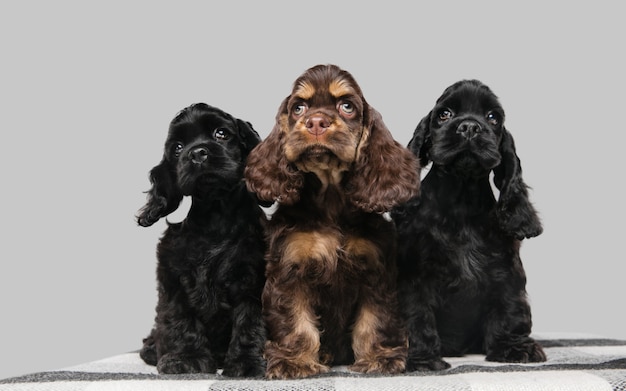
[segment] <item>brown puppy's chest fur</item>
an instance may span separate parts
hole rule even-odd
[[[314,324],[320,335],[320,359],[327,364],[347,364],[353,361],[351,332],[360,306],[364,300],[362,286],[376,284],[375,280],[390,274],[386,267],[390,262],[380,262],[395,252],[393,245],[394,229],[392,224],[376,213],[365,213],[348,203],[340,184],[330,181],[321,180],[317,175],[307,174],[304,186],[311,190],[304,192],[300,201],[293,205],[282,205],[272,217],[268,227],[268,234],[273,238],[267,270],[266,292],[272,292],[272,296],[264,295],[265,304],[292,306],[299,309],[294,320],[296,331]],[[277,303],[272,300],[281,296],[288,297],[289,303]],[[277,296],[276,290],[284,292]],[[366,281],[370,276],[374,281]]]

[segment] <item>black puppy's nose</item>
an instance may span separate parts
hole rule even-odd
[[[189,152],[189,156],[193,163],[200,164],[206,161],[208,157],[208,152],[207,148],[203,147],[198,147],[193,149]]]
[[[483,129],[478,122],[467,120],[460,123],[457,129],[456,133],[461,135],[468,140],[470,140],[476,136]]]

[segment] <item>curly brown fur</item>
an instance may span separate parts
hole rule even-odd
[[[531,313],[525,288],[526,278],[519,254],[520,240],[541,234],[542,227],[536,212],[528,198],[527,186],[522,179],[522,171],[511,134],[504,128],[504,111],[497,98],[488,87],[476,80],[463,80],[447,88],[430,113],[419,122],[409,146],[424,166],[432,161],[432,166],[422,182],[421,195],[392,210],[392,216],[398,227],[399,239],[398,257],[400,302],[408,325],[409,343],[407,370],[435,370],[449,367],[441,356],[455,356],[470,352],[486,354],[486,360],[509,362],[537,362],[546,360],[542,347],[531,338]],[[489,178],[492,172],[500,195],[496,201]]]
[[[295,81],[293,91],[280,105],[275,126],[268,137],[251,152],[245,172],[248,187],[264,201],[277,201],[277,208],[268,224],[267,280],[263,293],[263,312],[268,330],[268,341],[265,352],[268,378],[299,378],[323,372],[332,364],[352,364],[351,369],[361,372],[389,374],[404,371],[407,340],[397,311],[395,257],[396,235],[394,225],[381,213],[417,194],[419,186],[418,161],[412,154],[394,140],[377,112],[367,104],[359,86],[349,73],[333,65],[319,65],[309,69]]]
[[[235,118],[219,109],[200,103],[185,108],[171,121],[162,162],[151,170],[150,178],[152,183],[146,204],[136,217],[140,226],[149,226],[176,209],[184,196],[191,196],[192,204],[185,221],[169,224],[157,247],[157,277],[159,294],[154,329],[145,340],[140,355],[148,363],[157,366],[159,373],[213,373],[221,367],[225,376],[258,377],[264,375],[265,367],[262,352],[265,341],[265,329],[262,321],[260,296],[264,282],[264,263],[263,214],[253,194],[247,191],[242,177],[247,154],[261,140],[249,123]]]

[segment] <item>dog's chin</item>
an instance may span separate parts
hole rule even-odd
[[[479,178],[489,175],[490,171],[499,164],[499,159],[494,159],[489,156],[478,156],[470,152],[463,152],[447,159],[443,162],[439,163],[442,166],[444,166],[447,172],[463,177],[470,178]],[[434,162],[437,163],[437,162],[434,158]]]
[[[301,160],[312,161],[318,161],[318,160],[322,161],[327,160],[332,158],[336,158],[335,153],[329,148],[323,145],[317,144],[309,147],[305,149],[301,155]]]
[[[212,173],[200,173],[202,174],[190,175],[181,175],[179,181],[179,186],[184,196],[191,196],[196,198],[203,199],[213,195],[218,195],[224,192],[228,192],[241,181],[237,176],[219,176]]]
[[[351,162],[341,158],[330,148],[320,144],[316,144],[308,147],[300,153],[295,165],[301,170],[305,172],[312,172],[332,170],[333,171],[346,171]]]

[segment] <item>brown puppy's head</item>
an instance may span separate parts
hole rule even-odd
[[[298,201],[304,185],[303,174],[310,173],[316,175],[325,190],[328,186],[335,186],[342,189],[352,203],[366,211],[383,212],[417,194],[419,186],[417,161],[408,150],[397,143],[383,123],[380,114],[368,105],[359,86],[351,74],[334,65],[317,65],[307,70],[295,81],[291,94],[281,102],[274,128],[267,138],[251,152],[245,174],[249,189],[257,194],[261,200],[292,204]]]

